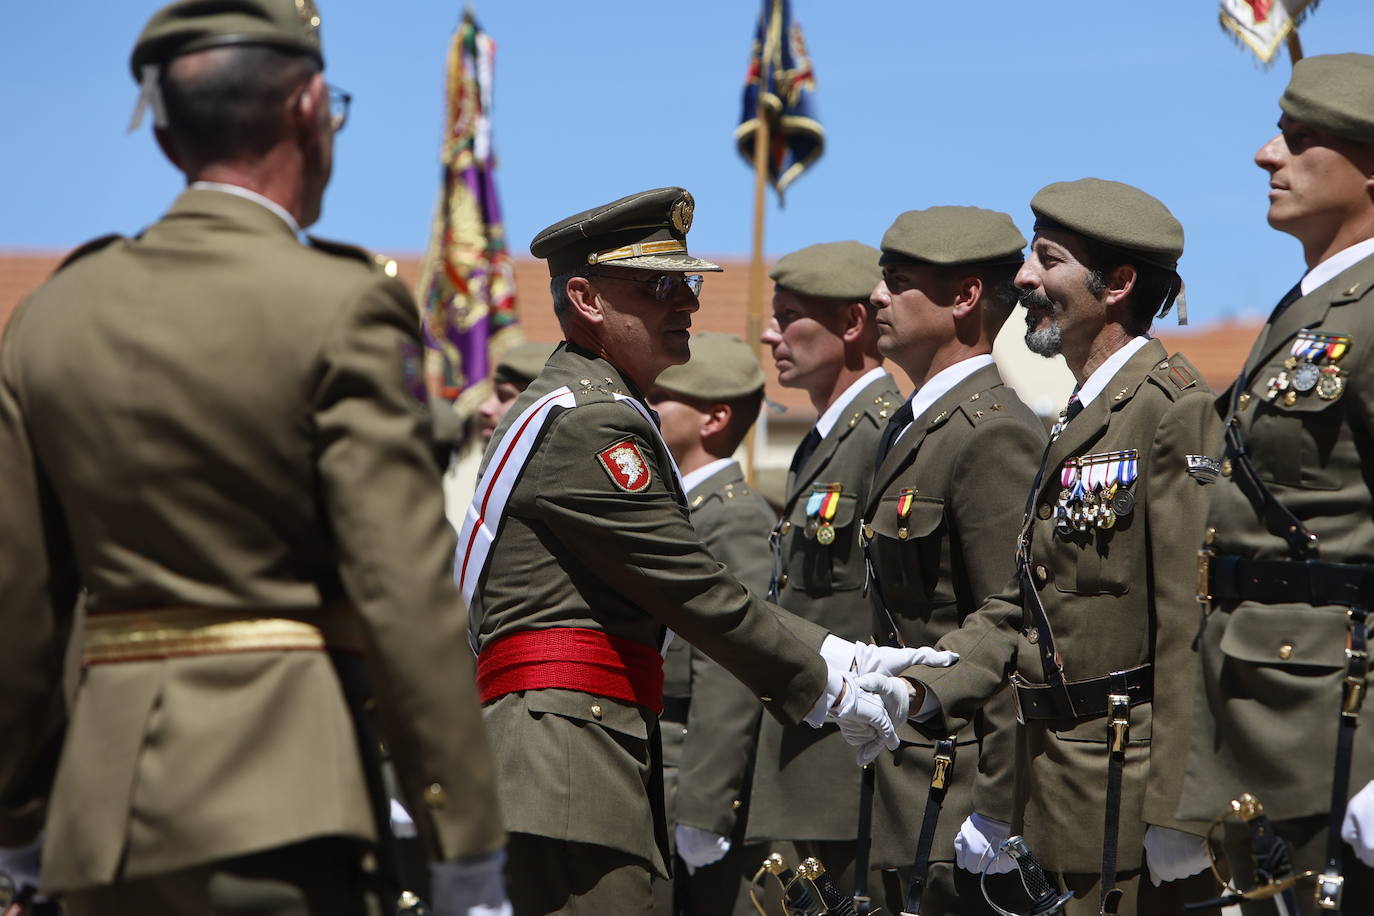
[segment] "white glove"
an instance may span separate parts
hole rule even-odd
[[[412,817],[398,799],[392,798],[390,802],[390,818],[393,835],[397,838],[402,839],[413,838],[417,836],[417,829]]]
[[[899,744],[891,716],[888,712],[883,698],[860,687],[854,675],[844,675],[845,689],[837,707],[831,714],[846,742],[858,748],[857,757],[858,765],[862,767],[872,762],[884,747],[894,751]]]
[[[1010,824],[973,812],[962,824],[954,840],[956,864],[966,871],[976,875],[981,875],[986,864],[991,862],[987,869],[987,874],[1000,874],[1009,873],[1016,870],[1015,861],[1009,856],[998,856],[998,849],[1010,835]]]
[[[914,690],[911,684],[903,678],[876,673],[869,673],[857,678],[858,687],[880,697],[886,710],[894,725],[905,722],[909,715],[910,707],[910,700]]]
[[[678,855],[682,858],[687,867],[688,873],[692,874],[696,868],[706,866],[718,861],[728,853],[732,844],[730,839],[707,830],[679,823],[674,830]]]
[[[41,831],[36,838],[28,844],[20,847],[0,848],[0,872],[9,876],[13,883],[16,891],[28,884],[38,888],[41,868],[41,857],[43,837]]]
[[[507,853],[503,850],[472,859],[440,862],[430,864],[432,913],[436,916],[512,916],[512,909],[506,895],[503,871]]]
[[[1374,781],[1371,781],[1353,797],[1348,801],[1340,836],[1353,848],[1357,857],[1367,866],[1374,867]]]
[[[1146,863],[1148,867],[1152,884],[1158,886],[1165,882],[1182,879],[1206,870],[1211,866],[1206,851],[1206,840],[1202,837],[1155,825],[1148,825],[1143,840]]]
[[[875,673],[892,676],[897,675],[913,666],[950,667],[960,658],[956,652],[937,650],[931,647],[901,648],[878,646],[855,641],[854,670],[861,675]]]

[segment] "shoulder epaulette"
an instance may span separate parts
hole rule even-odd
[[[1149,372],[1150,378],[1173,397],[1198,386],[1201,378],[1200,374],[1181,353],[1175,353],[1170,357],[1155,364]]]
[[[577,386],[572,386],[580,404],[593,403],[605,400],[613,400],[615,395],[628,395],[627,391],[610,377],[595,378],[588,376],[578,378]]]
[[[971,423],[976,424],[1004,415],[1004,408],[996,389],[990,388],[974,393],[957,407],[968,419]]]
[[[90,240],[82,244],[67,254],[58,265],[55,272],[63,269],[80,259],[102,249],[117,240],[125,238],[117,233],[110,233]]]
[[[307,237],[311,246],[326,253],[361,261],[393,278],[397,276],[398,268],[396,261],[384,255],[373,253],[361,247],[345,243],[324,239],[311,235]]]

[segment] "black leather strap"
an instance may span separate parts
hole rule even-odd
[[[1334,605],[1353,605],[1365,602],[1374,594],[1374,565],[1333,563],[1314,560],[1256,560],[1218,554],[1210,559],[1210,588],[1213,601],[1240,600],[1267,603],[1301,603],[1315,606]]]
[[[866,916],[871,910],[871,899],[868,889],[868,874],[871,854],[872,836],[872,817],[875,791],[876,761],[862,769],[855,862],[854,892],[853,899],[858,916]]]
[[[690,695],[686,696],[664,695],[663,700],[663,711],[660,718],[665,721],[685,724],[688,720],[691,701]]]
[[[1093,719],[1107,715],[1109,711],[1108,697],[1113,691],[1112,678],[1118,678],[1123,693],[1129,696],[1132,707],[1152,700],[1153,665],[1149,663],[1101,677],[1065,682],[1059,690],[1050,685],[1028,684],[1015,675],[1012,682],[1016,693],[1021,721],[1042,720],[1059,720],[1067,723],[1077,719]],[[1060,711],[1060,701],[1066,696],[1070,705],[1067,715]]]
[[[952,778],[957,748],[954,736],[937,740],[933,756],[934,766],[910,878],[905,897],[905,913],[918,914],[930,861],[930,854],[949,782]]]
[[[1357,605],[1349,609],[1350,646],[1347,650],[1347,674],[1343,681],[1343,697],[1338,736],[1337,750],[1332,782],[1325,867],[1318,879],[1318,906],[1324,909],[1339,910],[1343,883],[1341,830],[1347,804],[1355,732],[1362,703],[1369,668],[1368,653],[1367,608]]]
[[[1129,713],[1130,707],[1127,680],[1124,672],[1117,672],[1108,676],[1109,700],[1108,740],[1109,744],[1108,768],[1105,800],[1100,913],[1105,914],[1116,914],[1123,893],[1115,887],[1118,848],[1121,792],[1126,750],[1129,739]]]

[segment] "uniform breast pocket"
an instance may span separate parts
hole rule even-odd
[[[898,492],[883,498],[874,519],[867,523],[874,529],[870,546],[884,598],[893,613],[909,613],[932,602],[941,583],[941,562],[948,534],[943,499]]]
[[[822,597],[836,591],[862,587],[862,563],[857,562],[859,551],[856,517],[857,509],[855,495],[844,491],[824,491],[819,489],[800,500],[789,518],[792,533],[787,573],[791,587],[798,588],[814,597]]]
[[[1067,535],[1056,534],[1052,554],[1055,587],[1061,592],[1085,595],[1104,595],[1121,596],[1130,591],[1132,574],[1143,567],[1138,555],[1144,539],[1129,533],[1136,523],[1133,514],[1119,519],[1111,529],[1091,528],[1084,532],[1073,532]]]
[[[1336,490],[1342,485],[1339,475],[1330,471],[1332,457],[1342,445],[1341,430],[1345,421],[1344,398],[1325,399],[1312,390],[1291,399],[1279,394],[1273,401],[1262,400],[1255,409],[1248,436],[1249,454],[1261,478],[1266,482],[1293,487],[1322,490]],[[1267,387],[1262,372],[1252,392]]]
[[[1241,603],[1229,616],[1220,644],[1224,666],[1222,678],[1234,680],[1233,694],[1253,697],[1282,708],[1295,706],[1305,692],[1302,686],[1341,678],[1346,666],[1347,617],[1340,607],[1316,608],[1306,605]]]

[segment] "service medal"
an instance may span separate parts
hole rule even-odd
[[[1125,516],[1130,515],[1133,510],[1135,501],[1132,493],[1126,489],[1121,489],[1113,499],[1111,507],[1116,516]]]
[[[1292,371],[1291,381],[1292,387],[1295,391],[1303,393],[1309,392],[1317,386],[1320,374],[1320,370],[1317,365],[1309,361],[1303,361]]]
[[[1333,365],[1322,367],[1320,377],[1316,384],[1316,392],[1319,397],[1328,401],[1338,399],[1345,389],[1345,381],[1342,370],[1338,367]]]
[[[819,524],[815,534],[816,541],[823,545],[829,545],[833,543],[835,539],[835,532],[833,526],[828,522]]]
[[[839,483],[815,484],[806,506],[807,523],[806,536],[814,539],[822,545],[829,545],[835,541],[835,533],[830,521],[835,517],[839,504],[843,485]]]

